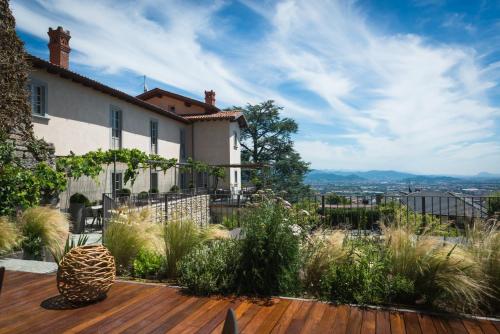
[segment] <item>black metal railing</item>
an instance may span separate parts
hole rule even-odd
[[[445,195],[431,195],[414,193],[405,195],[347,195],[340,196],[329,194],[305,196],[284,196],[293,212],[292,217],[299,223],[311,223],[329,227],[368,230],[378,230],[382,224],[401,223],[442,224],[463,229],[464,225],[477,219],[488,219],[500,210],[500,197],[484,197],[455,195],[450,193]],[[103,210],[105,223],[112,215],[112,210],[140,210],[148,207],[153,221],[158,223],[171,219],[192,219],[202,224],[222,224],[231,228],[240,226],[242,215],[252,207],[251,203],[257,200],[256,195],[249,193],[233,194],[229,192],[215,192],[204,189],[172,193],[150,194],[136,194],[117,196],[114,200],[110,194],[103,194]]]

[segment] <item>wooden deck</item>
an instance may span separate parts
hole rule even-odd
[[[54,275],[48,275],[14,272],[7,272],[3,290],[0,296],[0,333],[113,333],[117,332],[140,333],[217,333],[221,331],[223,319],[228,308],[233,307],[237,315],[239,328],[244,333],[421,333],[469,333],[500,334],[500,323],[486,320],[453,319],[408,312],[393,312],[344,306],[334,306],[317,302],[282,299],[275,299],[268,301],[251,301],[247,299],[201,298],[183,295],[176,289],[153,285],[118,282],[111,288],[107,299],[99,303],[76,309],[48,309],[41,306],[42,302],[52,307],[61,307],[65,306],[48,302],[56,300],[57,292]]]

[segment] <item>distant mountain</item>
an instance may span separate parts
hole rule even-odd
[[[382,171],[375,170],[367,171],[341,171],[319,170],[312,170],[306,178],[306,182],[311,181],[321,181],[325,182],[332,181],[384,181],[388,182],[393,181],[400,181],[417,176],[418,175],[407,173],[394,171],[390,170]]]
[[[500,178],[500,174],[495,174],[487,172],[480,172],[474,177],[479,178],[496,178],[494,179]]]
[[[484,172],[482,172],[474,176],[457,176],[435,175],[421,175],[390,170],[351,171],[323,170],[312,170],[306,177],[305,182],[311,184],[341,182],[356,182],[360,183],[367,182],[394,182],[417,183],[449,183],[465,181],[469,182],[473,181],[482,182],[487,182],[500,180],[500,174],[495,174]]]
[[[306,183],[314,184],[315,183],[343,182],[354,182],[365,181],[367,180],[359,176],[352,174],[347,174],[341,175],[333,172],[321,170],[312,170],[306,177]]]

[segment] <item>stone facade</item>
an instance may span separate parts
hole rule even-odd
[[[210,222],[210,195],[182,195],[182,197],[170,199],[166,203],[166,211],[164,216],[169,220],[178,219],[183,219],[190,220],[201,226],[207,226]]]

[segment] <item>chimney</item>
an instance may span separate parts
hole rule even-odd
[[[212,90],[208,91],[205,91],[205,103],[209,104],[210,105],[215,106],[216,99],[215,98],[215,92]]]
[[[50,62],[55,65],[59,66],[63,68],[68,69],[69,65],[69,54],[71,50],[69,46],[69,41],[71,37],[69,31],[65,30],[60,26],[55,29],[49,28],[48,34],[50,39],[48,46],[50,53]]]

